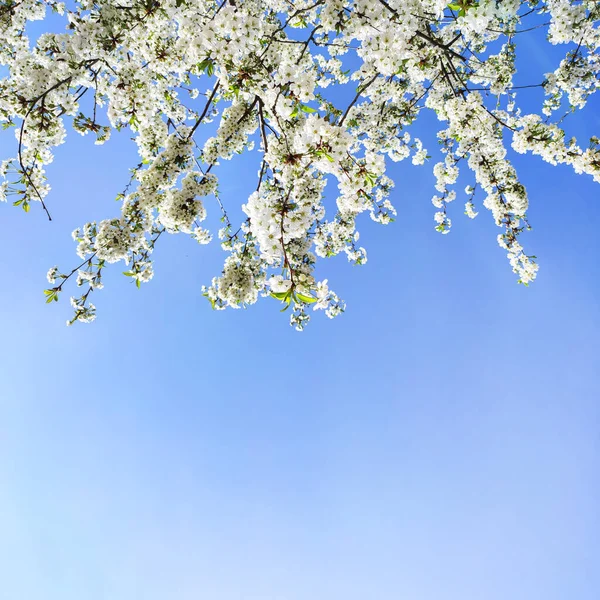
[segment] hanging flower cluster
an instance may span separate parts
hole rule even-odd
[[[593,0],[135,0],[1,0],[0,5],[0,123],[16,135],[16,156],[0,164],[0,198],[28,211],[36,201],[50,215],[45,167],[53,160],[53,149],[64,142],[69,123],[81,135],[92,134],[99,145],[107,141],[112,130],[130,129],[141,157],[121,195],[121,212],[109,220],[87,223],[73,233],[81,263],[72,270],[49,269],[47,302],[55,301],[71,280],[84,289],[81,296],[70,299],[75,312],[70,323],[95,319],[95,308],[89,301],[90,293],[102,287],[102,269],[121,260],[137,286],[153,278],[152,253],[163,232],[188,234],[203,245],[213,237],[201,224],[211,206],[222,213],[218,237],[226,255],[222,272],[202,291],[215,309],[246,307],[261,297],[272,297],[290,309],[292,325],[302,330],[313,310],[322,310],[331,318],[344,311],[344,303],[314,271],[318,259],[343,253],[357,265],[367,261],[367,251],[359,245],[358,217],[366,211],[374,221],[387,225],[397,216],[389,197],[394,184],[386,174],[386,163],[410,158],[417,166],[430,158],[421,141],[407,131],[423,110],[433,111],[440,123],[438,135],[442,160],[432,167],[436,180],[434,228],[448,234],[459,175],[471,178],[464,197],[466,215],[474,219],[480,205],[488,209],[501,232],[497,238],[520,282],[527,284],[535,278],[539,265],[522,247],[520,235],[527,227],[528,195],[507,155],[507,148],[536,155],[551,164],[564,163],[600,182],[600,143],[593,137],[586,147],[566,138],[561,125],[566,113],[582,108],[600,85],[600,3]],[[256,190],[243,202],[243,221],[235,226],[218,189],[218,164],[247,151],[257,155]],[[567,49],[556,70],[527,85],[514,85],[520,38],[527,30]],[[44,34],[31,43],[27,23],[45,19],[51,11],[64,20],[64,32]],[[523,112],[516,101],[534,87],[545,94],[537,115]],[[325,188],[337,187],[335,202],[326,202]]]

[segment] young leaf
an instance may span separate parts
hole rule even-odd
[[[317,302],[317,299],[311,296],[306,295],[299,293],[297,293],[297,295],[298,299],[304,302],[309,304]]]

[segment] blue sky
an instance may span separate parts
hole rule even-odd
[[[542,263],[538,279],[529,289],[519,286],[494,238],[498,232],[485,208],[473,223],[463,216],[459,200],[450,209],[454,231],[445,237],[434,232],[431,169],[402,164],[392,169],[399,220],[386,228],[364,221],[361,241],[369,251],[369,263],[353,268],[340,258],[326,263],[322,272],[348,304],[348,312],[332,322],[319,314],[301,335],[290,328],[275,301],[266,300],[245,311],[212,312],[199,290],[219,269],[222,253],[216,243],[205,248],[177,235],[160,241],[154,281],[137,291],[115,265],[95,299],[99,316],[95,324],[64,327],[70,312],[67,296],[51,306],[44,305],[45,272],[54,263],[69,269],[76,259],[70,232],[86,221],[116,215],[114,197],[127,181],[127,169],[137,158],[124,132],[101,148],[73,133],[50,167],[52,224],[35,205],[29,215],[5,205],[0,220],[0,262],[5,280],[0,300],[0,598],[10,600],[192,600],[272,600],[406,598],[413,600],[595,600],[600,586],[600,438],[600,293],[598,185],[564,167],[552,168],[531,157],[514,160],[530,192],[532,230],[523,241]],[[255,164],[240,157],[220,169],[222,197],[227,206],[239,205],[255,185]],[[599,133],[597,101],[570,122],[569,133]],[[419,130],[427,146],[435,147],[430,120]],[[14,144],[10,133],[0,137],[0,151],[9,156]],[[548,56],[532,53],[543,69]]]

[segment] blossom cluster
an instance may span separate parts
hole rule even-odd
[[[122,209],[109,220],[87,223],[73,233],[82,264],[64,273],[54,266],[48,274],[47,302],[56,300],[71,280],[84,291],[72,299],[75,321],[92,321],[96,313],[89,294],[102,288],[102,271],[108,264],[122,262],[128,267],[124,273],[139,286],[153,277],[152,253],[162,234],[183,233],[206,245],[213,235],[201,225],[213,206],[224,224],[218,235],[225,254],[223,269],[202,291],[215,309],[246,307],[263,297],[281,302],[293,326],[302,330],[313,310],[323,310],[330,319],[345,311],[344,303],[315,272],[319,260],[344,253],[351,262],[362,265],[367,259],[358,228],[363,212],[382,225],[398,219],[387,165],[410,158],[413,165],[425,165],[432,155],[409,130],[423,111],[432,111],[440,124],[435,162],[434,229],[445,235],[451,230],[453,203],[460,178],[467,178],[465,214],[473,219],[484,206],[500,229],[498,240],[520,282],[527,284],[537,277],[538,263],[522,246],[520,234],[529,228],[526,214],[530,198],[509,158],[509,151],[534,155],[551,164],[566,164],[600,182],[600,144],[594,136],[587,145],[566,137],[562,115],[583,108],[600,86],[600,3],[594,0],[267,0],[75,0],[66,4],[53,0],[5,0],[0,3],[0,124],[15,131],[16,155],[0,164],[0,197],[27,211],[38,202],[50,217],[50,189],[45,170],[71,127],[81,135],[92,134],[98,144],[106,143],[112,130],[130,129],[137,146],[140,163],[132,165],[130,181],[118,196]],[[244,220],[236,226],[219,191],[218,165],[244,152],[257,156],[257,188],[241,202]],[[519,35],[544,31],[550,44],[566,48],[555,69],[533,83],[518,81]],[[30,41],[28,23],[45,19],[51,11],[64,21],[65,29]],[[523,111],[518,100],[534,87],[544,95],[537,114]]]

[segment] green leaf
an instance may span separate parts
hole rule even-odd
[[[297,298],[306,303],[311,304],[317,302],[317,299],[311,296],[306,295],[299,293],[297,293]]]
[[[287,292],[272,292],[271,291],[270,296],[276,299],[283,301],[285,301],[288,296],[289,296],[290,292],[289,291]]]
[[[46,301],[47,304],[52,302],[54,299],[54,301],[58,301],[58,292],[54,289],[46,289],[48,290],[44,290],[44,294],[47,296]]]
[[[214,310],[215,308],[216,303],[214,299],[210,298],[208,292],[201,294],[208,299],[211,304],[212,309]]]

